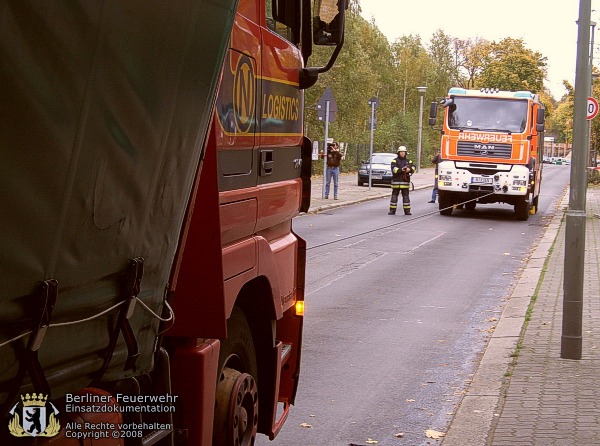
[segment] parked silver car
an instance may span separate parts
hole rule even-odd
[[[372,170],[371,179],[371,184],[390,184],[392,179],[391,166],[391,161],[398,156],[394,153],[372,153],[372,162],[371,166]],[[364,184],[368,185],[369,179],[369,159],[361,162],[358,172],[358,180],[357,184],[360,186]]]

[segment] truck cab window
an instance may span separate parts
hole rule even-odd
[[[273,9],[273,0],[266,0],[265,5],[265,15],[267,27],[272,31],[278,34],[282,37],[291,42],[293,42],[293,34],[291,28],[285,24],[278,21],[274,18]]]

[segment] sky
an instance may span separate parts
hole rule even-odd
[[[539,52],[547,58],[547,78],[545,83],[557,101],[567,92],[561,84],[564,78],[574,85],[577,47],[577,21],[579,14],[579,0],[504,0],[493,2],[470,0],[425,0],[421,2],[411,2],[400,0],[360,0],[363,17],[370,22],[373,17],[377,26],[390,42],[404,35],[419,35],[426,46],[436,30],[441,29],[449,36],[463,39],[479,37],[491,41],[499,41],[505,37],[522,38],[526,48]],[[599,24],[595,32],[595,42],[600,43],[600,0],[592,0],[591,20]],[[600,46],[595,44],[596,61],[595,66],[600,66]]]

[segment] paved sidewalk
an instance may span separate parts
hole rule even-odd
[[[583,354],[581,360],[560,359],[560,346],[562,330],[562,313],[565,229],[564,212],[568,205],[568,193],[563,197],[541,241],[532,254],[494,330],[478,368],[441,444],[447,446],[600,446],[600,310],[600,187],[591,187],[587,193],[587,205],[583,324]],[[339,200],[322,200],[322,177],[313,177],[310,213],[358,202],[390,196],[391,188],[382,186],[358,187],[356,173],[343,173],[340,177]],[[423,168],[412,178],[415,189],[431,188],[433,182],[434,168]]]

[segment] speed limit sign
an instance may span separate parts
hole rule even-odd
[[[596,99],[592,97],[588,97],[587,100],[587,120],[591,120],[591,119],[595,118],[598,113],[599,109],[599,105],[597,100]]]

